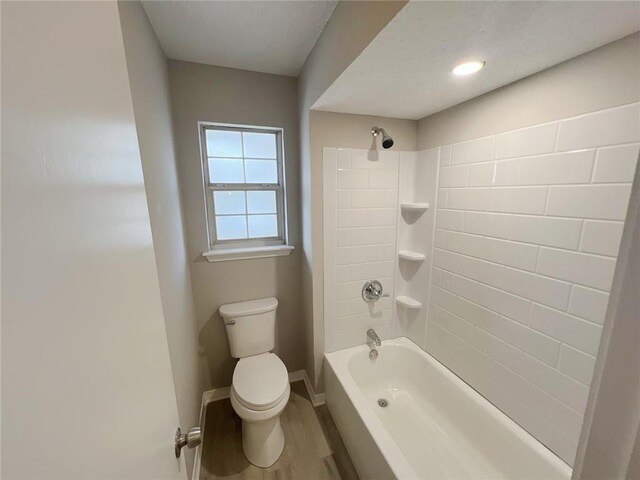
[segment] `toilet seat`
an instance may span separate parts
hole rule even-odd
[[[233,373],[232,386],[233,395],[240,404],[249,410],[258,411],[268,410],[279,404],[289,393],[288,384],[288,374],[285,366],[278,356],[272,353],[266,353],[240,359]]]

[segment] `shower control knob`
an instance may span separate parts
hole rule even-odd
[[[364,283],[362,290],[362,298],[367,302],[372,302],[377,300],[382,297],[389,297],[389,294],[383,294],[383,287],[381,283],[377,280],[371,280]]]

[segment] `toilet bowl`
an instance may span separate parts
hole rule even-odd
[[[280,359],[272,352],[241,359],[234,370],[232,387],[230,396],[232,405],[235,411],[243,421],[242,432],[243,449],[248,461],[259,467],[269,467],[278,459],[284,448],[285,440],[280,421],[280,415],[287,403],[290,396],[290,388],[286,368]]]
[[[220,306],[220,313],[224,320],[230,347],[231,355],[239,360],[234,370],[230,398],[234,410],[242,420],[242,442],[245,455],[249,462],[256,466],[266,468],[276,462],[284,449],[285,437],[280,421],[280,416],[290,398],[290,388],[287,370],[284,364],[276,354],[270,352],[275,347],[275,312],[278,303],[274,297]]]

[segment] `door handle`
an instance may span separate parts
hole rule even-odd
[[[178,459],[181,455],[181,451],[184,446],[186,446],[189,448],[194,448],[201,444],[201,427],[192,427],[188,429],[187,433],[183,434],[178,426],[175,436],[175,457]]]

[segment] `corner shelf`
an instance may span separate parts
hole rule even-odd
[[[403,307],[410,309],[418,309],[422,308],[422,303],[410,297],[406,296],[397,296],[395,299],[397,304]]]
[[[402,250],[398,252],[398,257],[401,259],[413,262],[422,262],[426,259],[426,255],[423,254],[418,252],[410,251],[406,250]]]
[[[411,212],[422,212],[426,211],[429,207],[429,203],[421,203],[405,202],[400,205],[402,210],[404,211]]]

